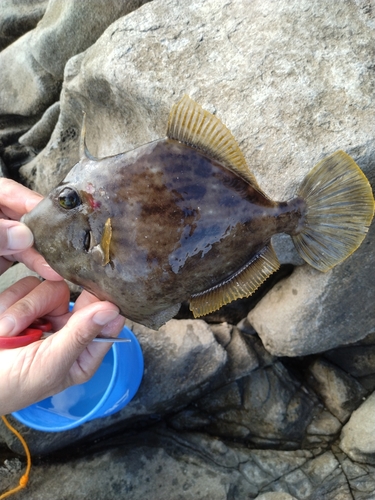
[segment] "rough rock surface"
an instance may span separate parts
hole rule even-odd
[[[205,321],[173,320],[158,333],[132,323],[144,351],[146,370],[140,390],[132,402],[119,413],[61,434],[35,432],[17,424],[31,446],[34,459],[30,487],[18,497],[32,499],[57,498],[139,498],[222,499],[373,500],[375,488],[373,433],[373,394],[375,387],[375,336],[373,332],[374,276],[373,228],[364,244],[347,262],[325,275],[302,266],[268,292],[253,312],[236,327],[226,323],[208,326]],[[353,156],[374,184],[373,116],[374,112],[373,70],[374,14],[367,0],[335,2],[293,0],[289,2],[210,0],[155,0],[111,24],[95,44],[91,45],[114,19],[125,14],[121,6],[136,8],[144,2],[115,2],[119,9],[111,19],[112,6],[101,16],[84,10],[100,1],[79,3],[79,9],[72,9],[73,2],[50,1],[43,22],[7,47],[0,55],[0,63],[6,70],[0,84],[0,155],[10,176],[17,178],[19,167],[23,180],[44,194],[56,185],[78,159],[78,142],[83,110],[87,112],[87,143],[93,155],[103,156],[121,152],[164,135],[169,109],[185,92],[223,120],[234,134],[262,188],[274,199],[288,199],[311,167],[327,154],[341,148]],[[17,482],[20,466],[12,452],[22,453],[18,441],[1,425],[0,458],[11,458],[0,470],[0,491]],[[276,246],[283,264],[302,264],[285,236]],[[58,97],[64,72],[59,118],[51,136],[58,111]]]
[[[368,465],[357,465],[333,451],[314,453],[307,451],[254,450],[197,433],[176,434],[160,426],[135,439],[130,435],[117,436],[113,441],[114,449],[97,451],[98,444],[93,443],[90,448],[84,450],[86,457],[81,457],[82,450],[78,451],[65,463],[67,457],[60,457],[61,462],[56,464],[42,463],[35,465],[28,489],[17,496],[22,500],[43,500],[73,498],[79,499],[102,498],[108,500],[119,498],[123,495],[134,500],[149,498],[157,500],[173,499],[194,500],[232,500],[256,499],[259,494],[273,492],[272,500],[301,499],[328,500],[371,499],[375,486],[375,469]]]
[[[248,320],[260,336],[266,348],[273,354],[279,356],[302,356],[328,350],[340,345],[352,343],[370,334],[374,329],[375,277],[374,256],[372,249],[375,248],[375,227],[373,223],[362,246],[341,265],[323,274],[305,265],[295,269],[291,276],[280,282],[266,295],[248,315]],[[375,186],[375,174],[369,177]]]
[[[56,100],[60,90],[63,76],[64,66],[69,58],[90,46],[113,21],[137,8],[145,2],[141,0],[106,1],[102,0],[82,0],[78,2],[71,0],[50,0],[43,18],[38,24],[36,28],[28,32],[0,53],[0,65],[2,69],[2,76],[0,86],[0,114],[38,115]]]
[[[34,28],[44,14],[49,0],[2,0],[1,4],[0,19],[0,50],[2,50],[26,32]]]
[[[374,431],[375,427],[375,391],[367,399],[357,410],[353,412],[348,423],[342,429],[340,444],[341,448],[353,461],[375,465],[375,435]]]
[[[46,146],[53,131],[57,122],[60,111],[60,106],[59,102],[55,102],[46,110],[39,121],[29,130],[19,138],[19,143],[26,146],[30,146],[37,150],[41,150]]]
[[[38,277],[38,274],[28,269],[25,265],[21,263],[17,263],[11,267],[1,276],[0,283],[0,293],[21,279],[27,276],[34,276]]]

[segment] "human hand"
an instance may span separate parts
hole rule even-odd
[[[33,235],[27,226],[19,222],[20,218],[26,213],[32,210],[44,197],[9,179],[4,178],[0,178],[0,275],[6,270],[16,261],[22,262],[28,267],[36,272],[46,279],[53,280],[61,280],[62,278],[51,268],[40,254],[35,249],[31,248],[33,241]]]
[[[19,281],[0,294],[0,336],[14,336],[30,325],[36,318],[43,317],[51,322],[56,334],[45,339],[20,348],[10,349],[0,349],[0,414],[13,412],[59,392],[72,385],[85,382],[94,374],[111,345],[110,343],[95,343],[91,342],[98,334],[114,337],[119,334],[124,324],[124,319],[116,306],[108,302],[100,301],[87,292],[83,292],[76,302],[73,314],[68,312],[69,300],[69,289],[64,281],[45,281],[41,283],[37,278],[28,277]]]

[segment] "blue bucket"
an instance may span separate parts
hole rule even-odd
[[[20,422],[34,429],[49,432],[55,432],[64,431],[75,428],[88,421],[101,417],[105,417],[117,412],[127,405],[135,395],[141,382],[144,368],[142,350],[136,337],[129,328],[124,327],[118,337],[129,338],[131,342],[114,343],[104,358],[102,363],[92,378],[83,384],[72,386],[59,393],[11,414]]]

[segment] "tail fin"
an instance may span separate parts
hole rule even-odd
[[[342,151],[338,151],[318,163],[307,176],[300,187],[298,195],[306,201],[306,211],[301,232],[292,237],[298,252],[305,261],[318,270],[325,272],[344,260],[358,248],[365,237],[374,214],[374,200],[371,187],[366,177],[351,157]]]

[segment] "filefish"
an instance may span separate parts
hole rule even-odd
[[[365,236],[374,214],[374,200],[370,184],[353,159],[341,150],[319,162],[305,178],[294,199],[284,202],[273,201],[260,188],[232,134],[219,119],[205,110],[186,95],[171,109],[166,137],[146,144],[124,153],[100,159],[94,158],[86,148],[84,122],[80,142],[81,159],[55,189],[22,220],[34,233],[35,247],[61,276],[81,286],[102,300],[108,300],[117,305],[127,318],[156,330],[178,312],[181,302],[188,301],[195,317],[203,316],[236,299],[251,295],[280,265],[270,241],[275,233],[286,233],[291,236],[298,252],[308,264],[324,272],[343,261],[358,248]]]

